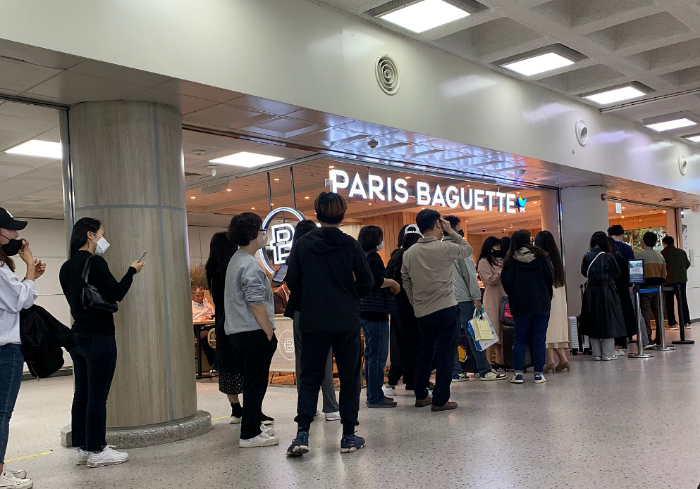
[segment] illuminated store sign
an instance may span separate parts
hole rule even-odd
[[[280,207],[270,212],[263,222],[262,228],[267,231],[268,241],[266,248],[272,252],[272,264],[267,253],[261,253],[262,263],[269,273],[274,274],[275,272],[273,265],[281,265],[285,263],[290,253],[295,230],[295,226],[289,223],[282,223],[269,226],[270,223],[275,216],[284,212],[292,214],[298,221],[304,220],[305,216],[300,212],[294,209],[287,207]]]
[[[393,179],[389,177],[383,178],[377,175],[368,175],[365,182],[360,174],[356,172],[352,180],[346,171],[332,169],[329,173],[331,191],[337,193],[339,189],[349,189],[348,198],[358,197],[363,199],[385,201],[390,202],[395,201],[402,204],[408,203],[409,197],[414,197],[417,206],[437,206],[455,209],[461,206],[465,210],[505,212],[509,213],[524,212],[527,198],[518,198],[515,194],[474,188],[459,188],[451,185],[444,188],[437,184],[433,190],[428,183],[417,181],[413,187],[408,187],[408,182],[402,178]]]

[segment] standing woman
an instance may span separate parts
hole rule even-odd
[[[108,302],[121,302],[131,287],[133,276],[141,271],[144,263],[137,261],[133,262],[121,281],[117,281],[110,271],[107,263],[102,256],[110,246],[105,237],[105,230],[100,221],[92,218],[82,218],[74,224],[70,242],[70,257],[61,267],[59,279],[74,321],[72,329],[75,346],[70,352],[73,361],[74,383],[75,387],[72,409],[72,443],[77,449],[76,464],[96,467],[125,463],[128,459],[128,454],[114,450],[106,444],[106,405],[117,361],[117,352],[113,313],[103,309],[84,309],[82,303],[83,282],[82,277],[86,262],[90,260],[87,282],[98,290]]]
[[[554,270],[546,252],[539,247],[531,245],[531,233],[526,230],[519,230],[513,234],[510,249],[505,258],[501,278],[504,289],[509,297],[509,302],[514,321],[514,342],[513,351],[514,375],[511,382],[515,384],[522,384],[523,380],[525,353],[527,344],[531,344],[534,367],[534,383],[543,383],[547,379],[543,376],[546,353],[546,338],[550,315],[553,292]]]
[[[9,435],[9,424],[21,384],[24,359],[21,348],[20,331],[20,311],[32,306],[37,296],[34,281],[44,273],[46,265],[34,259],[27,240],[18,239],[18,231],[24,229],[28,223],[15,220],[11,214],[3,208],[0,208],[0,386],[0,488],[31,489],[33,485],[32,481],[26,478],[26,472],[9,470],[4,464]],[[27,267],[26,277],[22,281],[14,274],[15,266],[12,257],[18,254]]]
[[[219,391],[227,395],[232,411],[230,419],[230,424],[239,424],[242,419],[242,409],[239,396],[243,391],[243,377],[238,360],[228,339],[224,328],[225,320],[224,295],[226,272],[230,259],[239,248],[228,239],[226,232],[217,232],[211,239],[209,257],[205,266],[206,274],[215,308],[216,356],[216,368],[219,373]]]
[[[369,225],[361,228],[358,236],[358,240],[365,254],[374,280],[374,286],[368,295],[360,299],[362,327],[365,340],[365,377],[367,385],[367,399],[366,403],[369,408],[389,408],[396,407],[397,403],[391,398],[385,396],[382,389],[384,382],[384,369],[388,355],[389,337],[389,316],[394,310],[394,303],[390,293],[397,294],[400,289],[399,283],[390,278],[386,278],[386,270],[383,262],[378,252],[384,248],[383,231],[379,226]]]
[[[554,354],[556,352],[559,362],[556,368],[557,372],[565,370],[570,371],[570,364],[564,350],[569,348],[569,338],[566,293],[566,279],[562,259],[554,237],[551,232],[545,230],[536,234],[535,245],[544,250],[548,255],[554,270],[553,294],[551,306],[550,318],[547,330],[546,343],[546,364],[543,372],[555,371]]]
[[[581,333],[590,337],[594,360],[601,361],[607,361],[616,359],[614,348],[615,338],[627,335],[620,302],[614,280],[620,275],[620,269],[614,257],[609,253],[610,249],[607,237],[604,232],[599,231],[593,234],[590,241],[590,249],[583,258],[581,269],[582,275],[587,278],[581,313]]]
[[[491,236],[484,241],[477,263],[477,270],[485,288],[483,299],[483,306],[485,311],[492,323],[499,339],[499,342],[488,348],[486,352],[487,361],[499,364],[503,364],[503,356],[501,340],[502,336],[502,326],[500,322],[500,308],[501,298],[507,295],[506,294],[501,283],[502,259],[507,249],[502,247],[501,239]]]
[[[608,236],[608,242],[610,253],[614,258],[620,270],[620,275],[615,280],[616,290],[619,298],[626,330],[626,336],[615,338],[615,344],[619,349],[615,353],[619,353],[627,348],[628,340],[631,341],[633,336],[637,333],[636,322],[636,318],[629,289],[629,262],[622,254],[615,241],[612,237]]]

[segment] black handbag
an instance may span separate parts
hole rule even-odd
[[[114,313],[118,312],[118,306],[116,302],[108,301],[97,288],[88,283],[88,279],[91,261],[94,255],[91,255],[86,261],[82,275],[83,284],[82,295],[82,305],[84,309],[99,309]]]

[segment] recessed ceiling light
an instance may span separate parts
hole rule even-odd
[[[413,177],[409,176],[406,176],[406,179],[410,179]]]
[[[646,127],[658,132],[662,132],[697,125],[697,123],[687,118],[681,118],[668,121],[649,124],[645,124]]]
[[[416,33],[421,33],[439,26],[467,17],[470,13],[442,0],[423,0],[416,3],[412,3],[406,6],[378,16],[379,18],[409,30]]]
[[[248,152],[241,152],[208,161],[211,163],[221,164],[251,168],[283,160],[284,158]]]
[[[600,105],[604,105],[619,102],[636,98],[646,95],[645,92],[631,85],[615,88],[604,91],[583,96],[582,97]]]
[[[193,200],[197,198],[194,196],[189,197]]]
[[[29,141],[13,147],[5,151],[5,153],[48,158],[61,159],[62,157],[62,145],[59,143],[37,140],[29,140]]]
[[[255,210],[255,207],[251,207],[251,210]]]
[[[329,165],[328,169],[329,167],[329,169],[333,169],[336,167],[333,165]]]
[[[225,189],[229,192],[230,192],[233,190],[230,188]]]
[[[308,196],[305,197],[306,201],[307,200],[311,198]]]
[[[531,76],[560,68],[574,64],[576,62],[555,52],[548,52],[535,56],[501,65],[502,67],[526,76]]]
[[[274,181],[279,181],[280,179],[279,178],[275,178]]]
[[[689,136],[684,137],[686,139],[692,142],[700,142],[700,134],[697,135]]]

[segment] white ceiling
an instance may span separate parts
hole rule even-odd
[[[673,94],[682,91],[700,88],[700,1],[689,0],[478,0],[487,8],[461,20],[418,34],[413,33],[366,14],[368,10],[386,4],[388,0],[309,0],[315,3],[335,8],[364,18],[407,36],[429,44],[512,77],[524,79],[591,105],[598,106],[580,98],[581,94],[633,81],[640,82],[654,90],[645,99]],[[565,68],[528,78],[520,76],[493,64],[497,61],[560,42],[588,58]],[[640,124],[643,119],[688,110],[700,123],[700,94],[693,93],[616,111],[619,115]],[[680,136],[700,132],[697,127],[665,133],[671,136]]]

